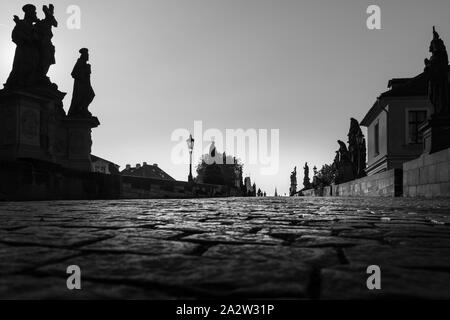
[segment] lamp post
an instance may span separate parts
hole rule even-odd
[[[193,182],[192,169],[192,155],[194,144],[194,140],[192,136],[192,134],[190,134],[190,137],[186,140],[188,147],[190,155],[190,162],[189,171],[188,182]]]

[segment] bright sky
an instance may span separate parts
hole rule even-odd
[[[50,77],[66,95],[65,108],[69,107],[73,84],[70,74],[81,47],[89,47],[93,72],[92,83],[97,95],[89,110],[100,119],[101,126],[93,130],[93,153],[122,165],[146,162],[159,164],[162,169],[178,180],[187,180],[187,166],[172,163],[171,152],[176,143],[171,141],[171,133],[178,128],[193,130],[194,120],[202,120],[204,129],[280,129],[280,170],[275,176],[262,176],[258,166],[246,166],[245,170],[262,190],[272,194],[276,186],[281,194],[288,193],[290,172],[297,165],[299,185],[303,178],[302,167],[307,160],[311,167],[331,162],[338,147],[336,140],[346,140],[351,116],[361,120],[380,92],[385,91],[389,78],[413,76],[422,71],[434,24],[446,43],[450,38],[450,0],[391,0],[387,1],[333,0],[137,0],[122,1],[78,0],[62,1],[53,1],[60,26],[53,30],[57,64],[51,67]],[[2,0],[0,6],[0,81],[5,82],[11,68],[15,46],[10,40],[14,13],[22,17],[22,2]],[[382,30],[368,30],[366,26],[366,9],[371,3],[381,7]],[[69,5],[78,5],[81,9],[81,30],[69,30],[65,24],[69,16],[66,12]],[[37,6],[40,18],[43,2],[32,2]]]

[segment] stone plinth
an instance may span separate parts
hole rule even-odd
[[[96,117],[84,118],[72,118],[68,117],[64,122],[65,127],[67,131],[67,143],[68,149],[67,160],[65,164],[66,167],[82,171],[91,171],[91,156],[90,158],[92,144],[91,133],[91,129],[99,126],[100,124]]]
[[[62,101],[66,93],[64,93],[52,88],[36,88],[32,90],[0,90],[0,160],[14,161],[21,158],[30,158],[52,162],[57,162],[58,154],[58,146],[64,145],[64,142],[59,141],[57,137],[64,137],[64,132],[58,124],[65,117],[65,113],[62,107]],[[60,156],[63,156],[64,150],[59,150]]]
[[[423,124],[420,129],[423,134],[424,144],[424,153],[431,154],[446,149],[450,148],[450,116],[432,116],[432,118]]]

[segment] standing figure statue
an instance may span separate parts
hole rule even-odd
[[[45,18],[37,22],[35,26],[37,37],[39,41],[39,52],[40,56],[38,68],[38,76],[40,77],[39,81],[41,81],[46,84],[51,84],[50,80],[47,76],[47,74],[51,65],[55,64],[55,48],[52,42],[53,35],[52,31],[52,27],[57,27],[58,24],[54,16],[54,7],[51,3],[48,7],[45,4],[43,7],[43,11],[45,15]]]
[[[290,179],[290,196],[294,196],[297,192],[297,175],[296,166],[291,174]]]
[[[351,118],[351,122],[350,129],[348,135],[348,152],[350,161],[352,165],[353,170],[353,174],[356,178],[360,178],[365,176],[366,161],[366,144],[364,136],[359,123],[355,118]]]
[[[425,59],[425,73],[428,78],[428,96],[433,106],[435,115],[450,115],[450,93],[448,79],[448,63],[449,63],[447,51],[443,41],[433,26],[433,39],[431,42],[429,50],[432,55],[430,59]]]
[[[74,86],[72,99],[70,107],[68,114],[69,117],[80,118],[89,118],[93,115],[88,111],[88,107],[91,103],[95,97],[95,93],[91,85],[90,77],[91,73],[91,66],[88,62],[89,60],[89,56],[88,49],[83,48],[79,50],[80,56],[75,65],[73,70],[71,74],[74,79]]]
[[[337,155],[334,162],[334,166],[336,167],[336,173],[335,184],[343,183],[355,179],[354,173],[353,172],[352,163],[350,159],[350,154],[345,143],[338,139],[338,143],[340,147],[338,151],[337,150]]]
[[[16,47],[12,70],[5,85],[5,88],[18,87],[26,87],[35,84],[37,76],[37,68],[39,61],[38,39],[36,34],[34,25],[38,20],[35,6],[31,4],[26,4],[22,9],[24,13],[24,20],[14,15],[14,21],[16,24],[12,32],[12,40],[16,45]]]

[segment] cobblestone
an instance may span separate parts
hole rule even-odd
[[[227,199],[178,200],[70,201],[13,203],[0,203],[0,298],[7,299],[118,299],[163,299],[223,297],[313,299],[450,298],[450,200],[389,199],[371,198],[233,198]],[[79,265],[82,273],[82,290],[68,290],[66,286],[68,265]],[[366,284],[368,276],[366,270],[369,265],[380,265],[382,290],[368,290]]]

